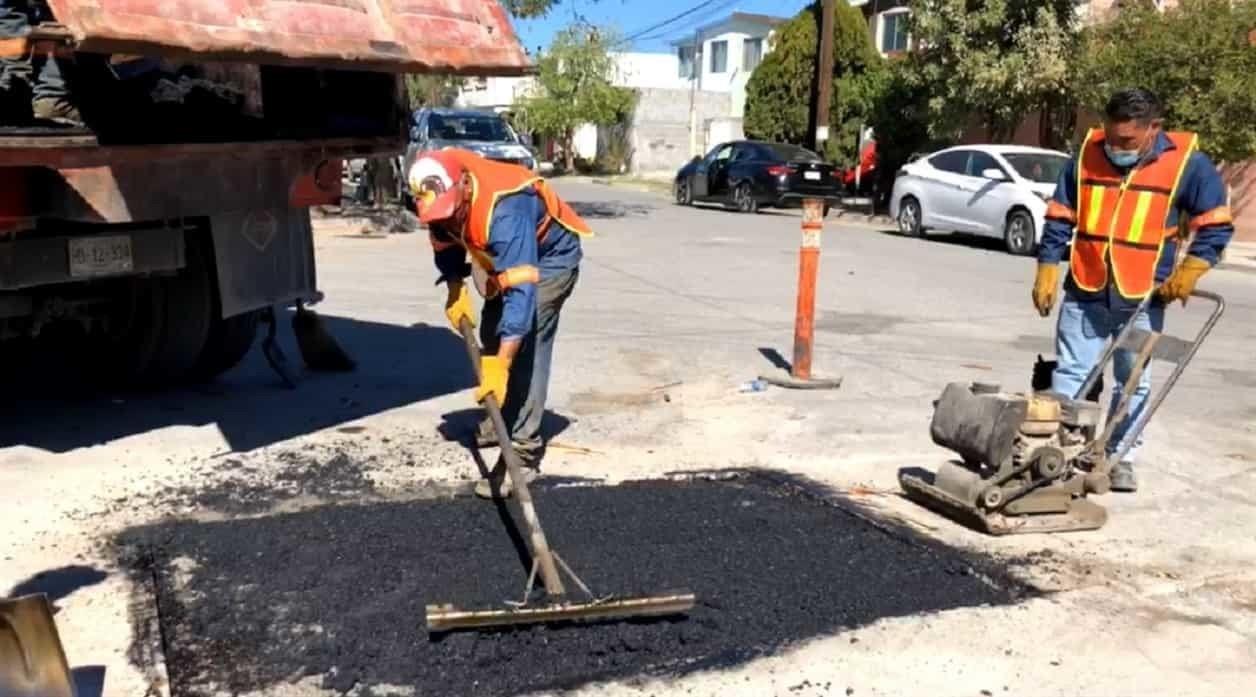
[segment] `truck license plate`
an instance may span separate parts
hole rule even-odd
[[[129,235],[99,236],[69,239],[68,244],[69,270],[71,278],[80,278],[110,275],[129,272],[133,269],[132,240]]]
[[[817,171],[809,171],[804,173],[804,178],[808,180],[821,180],[821,173]]]

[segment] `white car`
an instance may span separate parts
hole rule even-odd
[[[1010,254],[1033,255],[1041,236],[1047,202],[1053,193],[1059,176],[1069,159],[1065,153],[1037,148],[1007,145],[968,145],[948,148],[920,158],[904,166],[895,179],[890,204],[892,216],[903,234],[921,237],[928,229],[967,233],[1003,239]]]

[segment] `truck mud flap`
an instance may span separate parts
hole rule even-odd
[[[317,292],[311,220],[308,209],[279,207],[261,210],[230,212],[210,216],[210,221],[223,317],[230,317],[269,306],[289,304],[298,300],[315,302],[322,296]]]

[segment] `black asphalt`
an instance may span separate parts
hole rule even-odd
[[[598,592],[634,593],[686,588],[698,594],[698,605],[687,619],[456,633],[429,639],[423,620],[425,603],[448,602],[467,607],[494,607],[521,594],[526,570],[495,506],[471,498],[326,506],[297,513],[214,522],[169,522],[128,531],[119,540],[134,573],[156,575],[168,667],[174,697],[259,691],[311,677],[324,688],[364,695],[384,686],[412,687],[420,695],[510,695],[632,676],[676,674],[740,663],[795,642],[892,617],[966,606],[1013,603],[1023,594],[994,563],[915,538],[906,530],[873,525],[833,502],[789,483],[752,475],[732,481],[640,482],[617,486],[537,487],[537,503],[552,544]]]

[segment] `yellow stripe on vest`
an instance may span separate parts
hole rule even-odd
[[[1131,223],[1131,227],[1127,238],[1129,242],[1136,243],[1140,242],[1144,232],[1148,213],[1152,201],[1153,193],[1141,190],[1138,195]]]
[[[1093,186],[1089,188],[1089,201],[1087,206],[1087,210],[1085,232],[1094,233],[1099,233],[1098,229],[1103,206],[1104,188],[1097,186]]]

